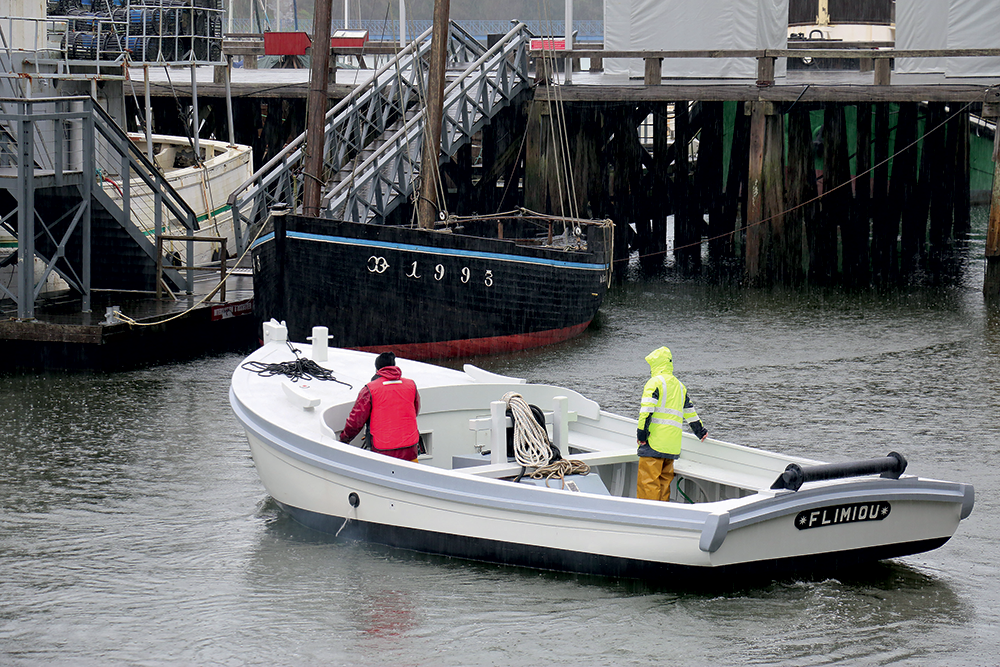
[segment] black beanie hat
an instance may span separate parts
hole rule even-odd
[[[396,366],[396,361],[394,353],[390,352],[384,352],[379,354],[375,361],[375,369],[378,370],[387,366]]]

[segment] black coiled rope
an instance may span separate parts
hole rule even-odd
[[[295,360],[278,363],[266,363],[255,361],[244,362],[241,367],[249,371],[254,372],[263,377],[269,377],[281,375],[289,377],[293,381],[308,380],[332,381],[346,386],[352,390],[353,386],[337,379],[331,370],[324,368],[311,359],[302,358],[298,349],[294,348],[291,343],[286,343],[295,356]]]

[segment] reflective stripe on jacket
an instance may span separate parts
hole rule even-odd
[[[645,385],[641,402],[639,428],[645,427],[649,433],[647,444],[656,451],[675,457],[680,456],[682,436],[682,424],[684,420],[693,421],[699,420],[693,408],[685,410],[686,388],[674,375],[658,375],[651,378]]]
[[[419,410],[419,395],[414,382],[407,378],[402,378],[397,369],[394,377],[384,377],[389,374],[380,372],[382,376],[366,385],[371,395],[371,413],[369,425],[373,449],[378,450],[398,449],[415,445],[419,439],[416,415]]]
[[[651,377],[644,386],[636,436],[641,440],[641,433],[647,433],[645,440],[649,447],[664,458],[676,458],[680,455],[682,438],[682,424],[685,420],[690,423],[700,421],[698,416],[687,397],[686,387],[673,375],[672,355],[669,348],[661,347],[647,355],[646,360],[650,367]]]

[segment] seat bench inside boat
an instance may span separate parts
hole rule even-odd
[[[545,416],[546,428],[551,440],[564,457],[585,462],[591,469],[588,482],[576,485],[581,492],[634,498],[638,467],[634,420],[604,412],[596,402],[564,387],[528,384],[519,379],[495,375],[467,366],[466,372],[476,377],[477,383],[457,386],[434,386],[421,388],[421,408],[418,424],[426,452],[420,456],[419,463],[483,477],[515,479],[521,472],[521,466],[506,457],[507,429],[514,425],[501,398],[508,392],[518,392],[530,404],[538,406]],[[671,493],[671,502],[698,503],[744,497],[767,489],[788,463],[783,460],[770,460],[764,452],[709,439],[706,443],[685,432],[681,457],[675,461],[675,491]],[[323,412],[323,427],[330,435],[342,428],[351,405],[333,405]]]
[[[483,477],[514,479],[521,473],[521,466],[506,456],[507,429],[514,425],[501,398],[508,391],[522,393],[526,401],[539,407],[545,416],[547,433],[564,457],[586,463],[592,471],[585,482],[575,484],[580,492],[634,498],[638,467],[634,420],[601,411],[597,403],[567,389],[542,385],[524,385],[515,380],[511,383],[492,383],[422,388],[418,424],[426,452],[419,457],[420,463]],[[784,468],[785,462],[761,462],[739,450],[734,460],[728,444],[712,441],[704,443],[686,433],[681,458],[675,461],[675,482],[670,501],[685,503],[711,502],[750,495],[767,488]],[[323,415],[324,426],[332,431],[342,426],[350,405],[330,407]],[[520,483],[532,483],[526,474]]]

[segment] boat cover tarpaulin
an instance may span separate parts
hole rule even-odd
[[[896,49],[943,49],[1000,48],[1000,14],[996,0],[896,0]],[[947,58],[899,58],[895,60],[895,71],[899,73],[943,73],[948,77],[1000,77],[1000,58],[966,57]]]
[[[788,0],[615,0],[608,0],[605,4],[605,22],[604,49],[609,50],[638,50],[787,49]],[[757,78],[757,64],[754,58],[733,59],[729,58],[667,58],[662,61],[662,77],[737,78]],[[605,59],[605,73],[643,77],[644,63],[639,59]],[[775,76],[785,76],[785,59],[777,59]]]

